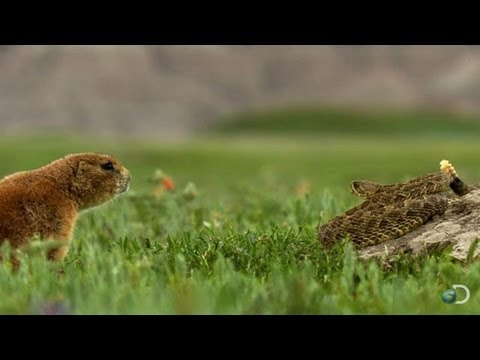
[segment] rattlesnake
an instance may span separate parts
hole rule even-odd
[[[474,187],[466,184],[460,179],[452,164],[446,160],[441,160],[440,165],[440,172],[417,177],[407,182],[388,185],[379,184],[367,181],[355,181],[350,184],[352,193],[366,200],[357,206],[319,226],[318,231],[318,236],[321,243],[328,247],[343,238],[349,238],[357,248],[363,248],[397,238],[406,234],[421,226],[434,217],[444,214],[447,209],[457,199],[443,192],[451,189],[457,196],[462,196],[471,191]]]

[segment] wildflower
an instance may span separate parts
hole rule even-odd
[[[154,173],[151,178],[152,181],[157,183],[160,182],[161,182],[165,175],[163,171],[160,169],[156,169]]]
[[[174,182],[171,177],[166,174],[160,169],[156,169],[151,179],[155,184],[155,185],[152,191],[152,195],[156,198],[158,198],[162,197],[164,192],[167,191],[172,191],[174,190],[176,186]]]
[[[172,179],[168,176],[164,176],[164,177],[162,180],[162,184],[164,188],[168,191],[173,191],[175,188],[175,184]]]
[[[198,191],[194,183],[193,182],[189,182],[184,189],[182,194],[183,196],[186,200],[192,200],[196,197],[198,196]]]
[[[297,195],[303,195],[307,194],[311,192],[311,183],[308,181],[303,181],[296,187],[295,191]]]

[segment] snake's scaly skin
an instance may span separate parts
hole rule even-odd
[[[448,161],[442,160],[440,172],[414,178],[405,183],[383,185],[365,181],[354,181],[351,185],[351,191],[366,200],[357,206],[319,226],[318,233],[320,241],[327,247],[332,245],[343,238],[348,237],[357,248],[361,248],[381,243],[404,235],[424,224],[435,216],[444,214],[451,202],[449,197],[441,193],[451,189],[456,195],[463,196],[471,190],[458,176],[453,166]]]

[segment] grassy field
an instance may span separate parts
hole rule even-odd
[[[271,110],[236,113],[228,116],[212,126],[211,129],[218,133],[245,133],[282,134],[286,132],[298,134],[312,133],[329,134],[381,135],[390,137],[407,136],[411,137],[421,133],[421,137],[450,136],[465,136],[480,131],[480,120],[478,115],[443,112],[432,110],[398,110],[377,108],[357,107],[345,108],[339,107],[292,106],[283,108],[275,108]]]
[[[472,182],[480,180],[479,152],[480,144],[474,137],[411,136],[393,137],[346,135],[329,136],[321,135],[208,137],[186,142],[142,143],[70,138],[31,138],[3,139],[0,143],[0,177],[15,171],[38,167],[67,153],[83,151],[108,152],[118,157],[133,174],[132,191],[114,201],[83,214],[79,219],[71,251],[64,263],[47,263],[41,255],[41,248],[25,256],[24,264],[18,273],[12,274],[8,263],[0,264],[0,313],[14,314],[37,313],[108,314],[463,314],[480,313],[480,263],[461,264],[453,261],[447,252],[416,258],[404,257],[390,270],[376,263],[360,261],[349,243],[342,243],[330,251],[325,251],[315,239],[318,224],[359,202],[347,189],[352,179],[367,179],[380,182],[395,182],[437,170],[439,161],[445,158],[453,162],[466,181]],[[453,284],[466,284],[473,294],[466,305],[448,305],[443,303],[439,295]],[[153,195],[157,184],[151,178],[157,168],[171,176],[177,189]],[[189,181],[195,185],[197,192],[184,191]]]

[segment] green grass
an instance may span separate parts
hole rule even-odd
[[[229,115],[220,121],[213,124],[208,130],[217,133],[249,133],[282,134],[286,132],[300,134],[337,134],[370,135],[407,136],[411,137],[420,134],[424,136],[465,136],[480,131],[480,117],[473,115],[452,113],[429,110],[419,110],[413,111],[385,109],[323,107],[308,106],[293,106],[284,108],[277,108],[265,111],[253,111]]]
[[[85,213],[79,219],[70,253],[64,263],[47,263],[41,256],[29,255],[18,273],[12,274],[8,263],[0,263],[0,313],[41,313],[57,311],[80,314],[429,314],[480,313],[480,262],[461,264],[452,260],[447,252],[432,254],[419,258],[401,257],[393,268],[384,268],[380,263],[360,261],[349,243],[341,243],[331,251],[324,251],[315,238],[318,224],[358,203],[348,191],[349,181],[362,178],[382,182],[394,182],[437,170],[440,159],[450,159],[468,183],[480,179],[479,161],[480,143],[471,138],[392,138],[348,136],[260,136],[254,137],[214,137],[179,143],[126,143],[68,138],[29,138],[5,139],[0,142],[0,176],[16,171],[34,168],[65,154],[80,151],[100,151],[114,154],[130,169],[133,176],[131,192],[109,203]],[[440,298],[441,292],[455,284],[466,284],[473,294],[466,305],[445,305]],[[150,177],[158,167],[175,179],[177,189],[158,198],[151,196],[153,186]],[[198,196],[188,199],[181,193],[189,181],[198,188]],[[303,181],[311,184],[311,192],[299,193],[296,189]]]

